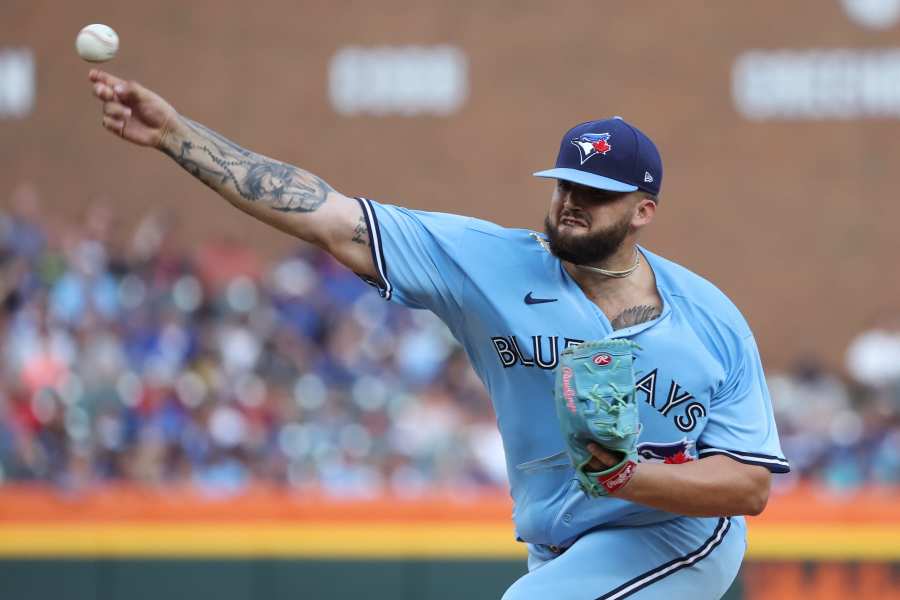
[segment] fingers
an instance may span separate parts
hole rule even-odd
[[[118,100],[127,103],[132,103],[141,99],[145,93],[145,89],[139,84],[135,82],[129,82],[99,69],[92,69],[89,73],[89,78],[93,83],[93,92],[95,96],[104,101]]]
[[[91,82],[103,84],[111,88],[117,85],[124,84],[125,80],[112,75],[100,69],[91,69],[89,72],[89,78]]]
[[[114,86],[124,84],[123,80],[99,69],[91,69],[89,72],[89,79],[94,83],[93,88],[94,95],[100,99],[106,101],[110,101],[115,97]]]
[[[126,120],[108,116],[104,116],[102,120],[102,124],[104,128],[120,137],[124,137],[126,124]]]
[[[619,463],[620,459],[613,453],[605,449],[594,443],[589,443],[586,448],[594,457],[591,462],[594,468],[603,469],[609,468]]]
[[[115,99],[115,93],[113,89],[105,84],[101,83],[95,83],[92,88],[94,95],[101,100],[106,101],[111,101]]]
[[[145,95],[146,89],[136,82],[131,81],[114,84],[113,89],[117,97],[126,104],[130,104],[140,101]]]
[[[124,120],[131,116],[132,112],[131,109],[116,101],[110,101],[108,102],[104,102],[102,106],[102,111],[104,115],[120,120]]]

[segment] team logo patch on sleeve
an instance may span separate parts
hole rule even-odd
[[[609,142],[611,134],[607,132],[605,133],[586,133],[576,138],[569,141],[578,148],[581,156],[581,162],[582,166],[587,160],[598,154],[604,155],[612,150],[612,146]]]
[[[692,461],[697,459],[697,455],[695,447],[695,441],[683,438],[677,442],[667,443],[657,443],[647,442],[638,444],[637,449],[637,453],[642,461],[651,462],[661,462],[667,464],[679,464]]]

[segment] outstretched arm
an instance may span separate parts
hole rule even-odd
[[[310,172],[247,150],[204,126],[178,114],[173,107],[155,93],[132,81],[126,81],[99,70],[91,70],[90,75],[95,96],[103,102],[103,126],[111,132],[135,144],[158,148],[191,174],[239,209],[272,226],[322,248],[354,272],[373,278],[377,276],[372,260],[364,217],[357,201],[335,191],[323,180]]]

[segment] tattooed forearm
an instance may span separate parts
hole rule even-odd
[[[206,185],[214,190],[217,190],[216,182],[221,183],[221,174],[215,170],[206,167],[196,160],[189,158],[194,145],[189,141],[182,140],[177,151],[170,147],[163,147],[162,151],[174,160],[192,175],[200,180]]]
[[[209,138],[216,141],[221,147],[226,148],[237,154],[247,157],[251,157],[253,153],[241,147],[214,131],[199,123],[188,118],[183,118],[186,123],[195,130],[204,132]]]
[[[364,217],[361,215],[354,229],[354,233],[351,241],[360,244],[369,245],[369,239],[368,228]]]
[[[659,311],[657,307],[652,305],[638,305],[625,310],[611,321],[612,328],[616,330],[640,324],[654,319],[659,316]]]
[[[168,139],[161,149],[187,171],[211,188],[228,198],[233,191],[243,200],[267,204],[271,209],[283,212],[313,212],[323,204],[332,188],[320,178],[304,170],[254,153],[245,149],[198,123],[184,118],[185,133],[177,139]]]

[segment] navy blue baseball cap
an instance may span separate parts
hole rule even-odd
[[[575,126],[563,136],[554,168],[533,173],[535,176],[565,180],[590,187],[621,192],[645,191],[655,196],[659,195],[663,173],[661,157],[654,143],[644,133],[619,117],[603,120],[591,121]]]

